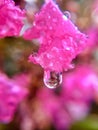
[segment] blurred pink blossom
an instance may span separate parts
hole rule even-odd
[[[93,98],[95,90],[97,90],[98,84],[98,78],[96,73],[92,67],[88,65],[84,65],[82,66],[77,66],[76,69],[75,69],[71,72],[70,72],[66,75],[64,76],[63,83],[64,88],[63,86],[64,89],[65,87],[65,93],[63,90],[64,94],[63,95],[68,98],[70,98],[80,100],[88,101]]]
[[[15,4],[13,0],[0,0],[0,38],[2,38],[8,36],[19,36],[19,34],[21,30],[23,25],[24,11],[23,11],[17,6],[15,6]]]
[[[98,91],[98,78],[96,74],[96,73],[92,67],[88,65],[83,65],[85,66],[79,66],[74,70],[73,71],[68,73],[69,74],[65,74],[63,81],[63,88],[62,95],[64,99],[62,99],[66,102],[66,106],[69,112],[73,118],[73,119],[77,120],[81,119],[85,117],[89,111],[90,105],[92,100],[94,100],[95,92]]]
[[[35,20],[33,24],[33,27],[27,30],[24,34],[24,38],[27,39],[31,40],[35,38],[39,39],[40,43],[40,46],[37,54],[32,56],[33,55],[30,55],[29,60],[34,63],[39,64],[46,70],[54,71],[58,72],[62,72],[64,70],[68,69],[72,60],[73,59],[77,56],[76,55],[82,51],[86,44],[87,40],[86,36],[78,30],[76,26],[71,22],[69,18],[68,18],[63,14],[55,3],[51,0],[48,1],[50,2],[46,2],[43,6],[40,12],[35,15]]]
[[[37,97],[41,105],[40,106],[43,111],[47,116],[47,117],[54,126],[56,129],[57,130],[61,130],[59,129],[64,130],[66,129],[71,125],[72,121],[71,116],[69,114],[66,110],[65,106],[64,108],[64,103],[67,103],[65,102],[66,101],[62,102],[61,97],[63,95],[58,95],[55,93],[54,92],[54,91],[45,87],[42,87],[44,88],[39,90],[41,91],[38,91]]]
[[[19,75],[19,78],[17,75],[16,77],[12,79],[8,78],[5,74],[0,73],[0,122],[3,123],[8,123],[12,120],[16,109],[18,105],[24,98],[28,93],[26,86],[27,86],[28,82],[26,79],[26,77],[22,75]],[[19,80],[20,77],[20,82]]]
[[[88,48],[92,50],[92,48],[95,48],[97,44],[98,40],[97,39],[98,33],[98,29],[94,27],[90,28],[87,30],[88,37],[89,37],[87,42],[88,46]]]
[[[44,89],[44,87],[37,92],[37,99],[39,100],[41,109],[46,113],[47,117],[54,125],[56,129],[56,130],[60,130],[60,129],[64,130],[69,128],[73,122],[77,121],[82,119],[88,114],[92,100],[94,100],[94,96],[96,89],[98,92],[98,81],[97,76],[95,72],[92,67],[85,65],[84,66],[80,66],[70,72],[67,72],[64,76],[63,83],[61,87],[54,90],[54,91],[49,89],[45,87]]]

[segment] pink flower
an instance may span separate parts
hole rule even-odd
[[[58,72],[62,72],[64,70],[68,69],[72,60],[73,59],[75,58],[77,54],[81,52],[85,46],[85,44],[87,40],[86,36],[78,30],[76,26],[71,22],[69,18],[68,18],[61,12],[56,4],[50,0],[49,2],[45,3],[40,12],[35,15],[35,20],[33,24],[33,27],[29,29],[25,32],[24,37],[26,39],[32,40],[33,39],[39,39],[40,43],[40,46],[38,52],[35,56],[30,55],[29,60],[34,63],[39,64],[46,70],[54,71]]]
[[[64,76],[63,83],[63,90],[61,94],[62,94],[63,99],[66,103],[66,106],[74,120],[78,120],[85,117],[89,111],[90,105],[92,100],[94,100],[95,92],[98,91],[98,78],[95,72],[92,67],[89,66],[89,65],[85,65],[83,66],[79,66],[73,71],[68,73]]]
[[[98,33],[98,29],[93,27],[89,29],[88,29],[87,33],[89,38],[87,43],[88,45],[89,50],[90,48],[90,51],[94,49],[96,47],[98,42],[97,37]],[[92,49],[92,48],[93,48],[93,49]]]
[[[39,92],[38,90],[37,97],[41,107],[40,110],[41,108],[44,114],[45,112],[45,114],[50,122],[52,122],[52,123],[56,129],[57,130],[61,130],[59,129],[63,130],[68,129],[68,128],[71,124],[72,122],[71,115],[69,115],[68,110],[67,112],[65,107],[64,106],[64,102],[66,105],[66,101],[62,102],[61,97],[63,95],[57,95],[54,91],[49,89],[45,87],[43,87]]]
[[[15,6],[14,2],[11,0],[1,0],[0,3],[0,38],[2,38],[8,36],[18,36],[20,32],[20,29],[21,31],[23,25],[24,11],[23,11],[17,6]]]
[[[97,76],[94,70],[91,66],[87,65],[82,65],[84,66],[77,66],[76,69],[75,69],[71,72],[70,72],[66,75],[64,77],[63,81],[63,85],[65,89],[65,93],[63,90],[65,96],[68,98],[73,98],[71,99],[75,98],[73,99],[88,101],[92,99],[94,95],[94,93],[97,89],[98,85],[98,81]]]
[[[28,92],[26,86],[27,86],[27,82],[28,81],[24,80],[24,76],[20,77],[22,76],[19,76],[22,82],[23,80],[24,82],[24,83],[20,82],[19,81],[18,77],[14,78],[15,79],[10,79],[5,75],[1,73],[0,74],[0,122],[3,123],[8,123],[12,120],[16,109],[18,105],[24,98],[27,94]],[[25,83],[25,85],[23,84]]]

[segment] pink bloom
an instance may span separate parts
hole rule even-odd
[[[97,38],[98,34],[98,29],[93,27],[89,29],[88,29],[87,33],[89,38],[87,44],[88,44],[88,48],[92,50],[92,48],[95,48],[96,47],[98,42]]]
[[[86,65],[84,66],[77,66],[77,68],[71,72],[70,72],[66,75],[64,76],[63,83],[63,87],[65,88],[65,92],[67,93],[64,93],[65,97],[80,100],[88,101],[92,99],[94,95],[94,93],[97,89],[98,85],[98,81],[97,76],[95,72],[92,67],[88,66],[90,65]]]
[[[70,114],[72,115],[73,119],[77,120],[82,118],[86,116],[89,111],[89,107],[92,100],[94,100],[95,92],[98,91],[98,78],[95,72],[92,67],[91,67],[87,65],[83,66],[79,66],[72,72],[70,72],[64,76],[63,83],[63,90],[62,92],[63,100],[66,101],[66,106],[69,111]]]
[[[52,71],[61,72],[66,69],[68,69],[72,60],[73,59],[77,56],[76,55],[82,51],[85,45],[87,39],[85,35],[79,31],[75,25],[61,12],[56,4],[50,0],[49,2],[45,3],[40,12],[35,15],[35,20],[32,28],[28,29],[25,33],[23,38],[31,40],[35,38],[40,40],[40,46],[37,55],[35,56],[30,55],[29,59],[30,61],[41,65],[44,69]]]
[[[15,3],[11,0],[0,0],[0,38],[2,38],[8,36],[18,36],[20,32],[20,31],[22,28],[23,24],[24,12],[17,6],[15,6]]]
[[[59,129],[63,130],[68,129],[68,128],[71,124],[72,122],[71,115],[69,115],[68,110],[67,112],[65,106],[64,108],[64,103],[66,103],[66,101],[62,102],[61,97],[63,95],[55,95],[57,94],[53,92],[55,91],[49,89],[45,87],[43,87],[39,92],[38,90],[38,94],[37,97],[39,101],[41,109],[43,110],[43,114],[44,112],[47,116],[47,117],[52,123],[56,129],[57,130],[61,130]]]
[[[19,76],[22,82],[23,80],[24,82],[24,83],[20,82],[18,78],[19,77],[13,78],[15,79],[10,79],[5,75],[1,73],[0,74],[0,122],[3,123],[8,123],[12,120],[16,109],[18,105],[23,99],[27,94],[28,92],[26,86],[27,86],[27,82],[24,78],[24,76],[20,77],[22,76]],[[25,85],[23,84],[25,83]]]

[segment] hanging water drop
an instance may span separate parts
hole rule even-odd
[[[59,73],[52,71],[53,72],[49,71],[45,71],[44,74],[44,83],[47,87],[52,89],[55,88],[59,87],[59,86],[62,82],[62,73]]]
[[[69,20],[71,17],[70,13],[67,11],[65,11],[64,14]]]

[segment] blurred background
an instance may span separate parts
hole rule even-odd
[[[29,41],[25,40],[21,37],[15,38],[17,37],[8,37],[0,39],[0,72],[6,74],[7,78],[12,80],[14,76],[18,77],[18,81],[21,82],[22,87],[26,83],[26,90],[28,94],[18,104],[15,110],[14,114],[11,118],[11,121],[8,123],[0,122],[0,130],[59,130],[98,130],[98,37],[98,0],[54,0],[59,6],[61,11],[67,15],[70,13],[70,20],[84,33],[88,36],[88,44],[87,42],[88,47],[79,55],[72,61],[73,67],[69,70],[63,74],[63,82],[60,86],[55,89],[50,89],[45,86],[43,80],[43,76],[44,72],[41,66],[30,63],[28,60],[29,55],[33,52],[37,52],[38,46],[37,40]],[[26,9],[27,21],[26,19],[24,23],[28,25],[33,23],[34,19],[34,14],[39,11],[44,3],[44,0],[14,0],[16,5],[20,6],[21,9]],[[21,75],[25,75],[22,78]],[[18,94],[22,95],[22,92]],[[64,11],[68,11],[67,13]]]

